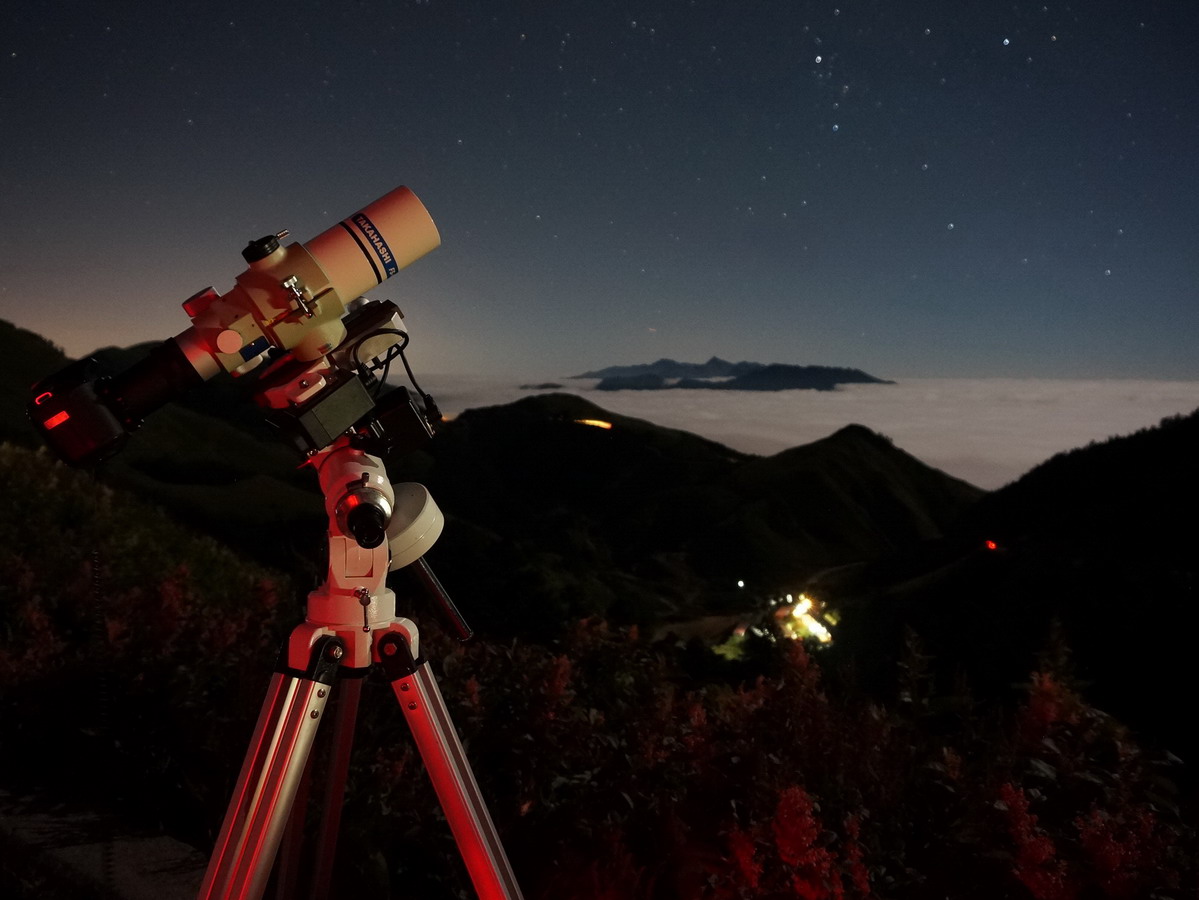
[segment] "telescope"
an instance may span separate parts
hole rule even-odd
[[[421,392],[402,353],[409,339],[399,309],[389,301],[365,301],[359,296],[440,245],[440,233],[414,193],[401,186],[306,243],[282,244],[286,230],[250,241],[242,253],[248,266],[225,295],[208,286],[182,303],[192,325],[122,373],[105,374],[94,357],[75,362],[32,387],[28,416],[57,456],[72,465],[94,466],[118,452],[148,414],[222,371],[238,378],[252,372],[253,397],[317,473],[328,519],[328,566],[325,581],[308,595],[305,620],[292,630],[281,652],[198,896],[203,900],[253,900],[262,896],[277,855],[285,857],[277,883],[296,883],[300,854],[290,850],[301,836],[307,762],[333,686],[339,684],[322,824],[308,879],[313,897],[329,896],[342,797],[363,675],[380,667],[394,691],[478,896],[484,900],[520,900],[522,895],[426,657],[421,656],[417,625],[396,613],[396,597],[385,581],[390,572],[404,569],[459,641],[472,633],[423,557],[442,532],[444,518],[424,485],[390,483],[381,456],[417,448],[430,439],[439,416],[431,397]],[[391,362],[398,355],[424,405],[421,410],[403,387],[380,395]]]
[[[28,411],[32,422],[58,457],[73,465],[92,466],[116,454],[149,413],[223,371],[237,377],[256,369],[273,354],[287,354],[292,360],[309,363],[319,361],[347,342],[348,322],[343,320],[352,301],[440,245],[440,234],[426,209],[413,192],[401,186],[304,244],[282,244],[286,230],[250,241],[241,253],[249,267],[236,278],[235,286],[223,295],[208,286],[181,304],[193,325],[155,348],[145,359],[120,374],[107,375],[93,357],[78,361],[36,385]],[[342,379],[340,420],[366,405],[347,377]],[[365,352],[379,349],[352,344],[353,364],[361,361]],[[403,331],[398,317],[391,330]],[[304,405],[286,401],[281,407]]]

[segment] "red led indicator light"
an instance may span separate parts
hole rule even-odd
[[[991,540],[986,540],[985,545],[986,549],[990,550],[994,550],[998,549],[998,545],[995,541]]]
[[[47,391],[39,395],[34,399],[34,405],[41,405],[45,401],[49,399],[53,396],[51,392]]]
[[[44,426],[48,431],[67,421],[70,417],[68,412],[64,410],[45,421]]]

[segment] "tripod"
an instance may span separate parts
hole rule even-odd
[[[380,664],[391,682],[479,896],[485,900],[518,900],[520,892],[428,664],[421,656],[416,624],[396,615],[395,597],[385,584],[388,571],[411,566],[462,638],[470,633],[421,557],[439,536],[443,521],[427,490],[418,485],[391,486],[380,457],[430,440],[438,413],[428,394],[421,413],[403,388],[379,396],[392,359],[401,358],[415,389],[421,394],[403,353],[409,339],[396,304],[359,297],[440,244],[437,228],[414,193],[401,186],[304,244],[281,245],[286,230],[251,241],[241,253],[249,267],[225,296],[209,286],[183,303],[193,325],[129,368],[110,378],[93,358],[73,363],[34,386],[27,410],[33,424],[59,456],[74,465],[94,465],[118,452],[147,414],[222,371],[258,384],[255,401],[273,412],[267,417],[294,441],[318,472],[328,515],[329,572],[323,585],[308,596],[306,621],[292,632],[270,686],[201,888],[200,898],[260,898],[295,801],[318,726],[338,673],[360,673]],[[347,702],[338,703],[337,779],[344,783],[359,681],[345,677]],[[327,893],[329,863],[319,863],[313,896]],[[325,857],[331,857],[337,822],[325,828]]]
[[[422,557],[440,535],[444,519],[427,490],[419,484],[390,485],[381,459],[359,449],[344,434],[310,458],[318,472],[329,518],[329,566],[326,581],[308,596],[306,620],[292,631],[270,685],[201,887],[200,900],[255,900],[261,896],[287,827],[298,835],[297,822],[289,823],[307,761],[339,670],[357,675],[378,664],[391,683],[477,893],[482,900],[519,900],[522,896],[429,665],[421,656],[417,626],[410,620],[396,616],[395,594],[384,585],[388,571],[409,566],[448,616],[462,639],[471,634]],[[345,677],[339,699],[333,758],[311,896],[327,896],[339,812],[361,679]]]

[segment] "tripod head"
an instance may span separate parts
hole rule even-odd
[[[58,457],[73,465],[94,465],[118,452],[146,416],[191,387],[224,371],[240,377],[279,355],[278,366],[329,370],[318,387],[305,376],[285,377],[276,370],[261,395],[270,408],[306,407],[307,413],[291,412],[289,432],[305,451],[323,447],[370,411],[369,405],[354,419],[347,418],[363,405],[361,393],[368,391],[357,371],[371,360],[381,358],[406,335],[399,323],[399,309],[377,310],[345,318],[353,300],[440,245],[440,234],[425,208],[411,191],[401,186],[304,244],[282,244],[286,231],[252,240],[242,252],[248,266],[224,296],[208,286],[182,303],[193,325],[155,348],[145,359],[117,375],[106,375],[94,357],[75,362],[34,386],[28,410],[31,421]]]

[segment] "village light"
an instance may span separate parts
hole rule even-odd
[[[805,593],[799,595],[798,601],[787,611],[780,611],[779,615],[784,617],[781,623],[784,632],[793,639],[812,637],[824,644],[832,643],[832,634],[826,625],[815,616],[816,601]],[[792,600],[791,595],[787,595],[787,599]]]

